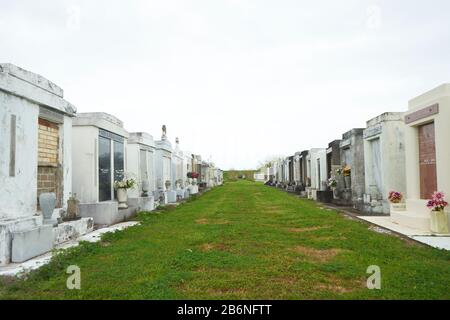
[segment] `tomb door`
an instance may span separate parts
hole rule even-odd
[[[311,160],[308,160],[307,163],[307,186],[311,187],[311,179],[310,181],[311,175]]]
[[[317,189],[321,190],[321,172],[320,159],[315,160],[317,161],[317,180],[316,178],[317,185]]]
[[[151,192],[155,190],[154,183],[154,177],[153,164],[154,162],[153,157],[153,153],[149,151],[148,150],[147,157],[147,168],[148,178],[150,185]]]
[[[299,162],[300,162],[300,177],[301,183],[303,183],[304,185],[305,180],[304,165],[304,161],[302,157]]]
[[[37,192],[38,200],[41,193],[55,193],[57,201],[55,206],[58,208],[62,207],[62,196],[63,192],[62,179],[62,175],[59,156],[59,125],[44,119],[40,118],[38,120],[38,163],[37,186]]]
[[[113,145],[114,147],[114,157],[113,161],[114,165],[114,181],[120,181],[124,179],[124,173],[125,175],[124,168],[124,142],[114,141]],[[114,193],[114,197],[116,198],[115,191]]]
[[[111,188],[112,190],[111,177],[111,140],[107,138],[99,136],[99,147],[98,145],[99,152],[99,201],[107,201],[112,199],[112,195]]]
[[[167,157],[163,157],[163,183],[165,186],[166,181],[171,180],[171,159]]]
[[[182,180],[183,178],[183,161],[180,159],[178,159],[177,172],[177,180]]]
[[[381,157],[380,143],[380,139],[379,138],[371,141],[372,161],[372,182],[371,187],[375,187],[378,194],[378,195],[381,194],[382,178]]]
[[[434,191],[437,191],[436,157],[435,138],[435,131],[434,122],[424,125],[423,125],[418,128],[419,157],[420,183],[420,189],[421,199],[429,199]]]
[[[291,160],[289,162],[289,182],[295,181],[294,180],[294,161],[291,157]]]
[[[99,167],[99,201],[107,201],[112,200],[115,196],[113,185],[114,181],[121,181],[124,177],[124,138],[108,131],[100,129],[99,132],[99,143],[98,147]]]
[[[332,176],[332,154],[331,152],[327,154],[327,179],[330,179]]]
[[[139,162],[140,170],[139,177],[141,185],[141,190],[142,188],[142,182],[147,180],[148,182],[148,172],[147,165],[148,161],[147,160],[147,151],[142,149],[140,151],[140,164]]]

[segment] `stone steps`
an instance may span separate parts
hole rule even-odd
[[[391,210],[391,221],[395,223],[419,230],[426,231],[430,231],[430,210],[426,206],[427,201],[418,199],[406,199],[406,211],[401,211]]]

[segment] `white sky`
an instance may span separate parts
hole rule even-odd
[[[9,62],[42,75],[65,89],[65,97],[77,107],[79,112],[105,111],[123,120],[128,131],[145,131],[159,139],[162,124],[166,124],[169,137],[173,143],[177,135],[182,148],[209,157],[222,168],[252,168],[269,155],[286,155],[314,147],[323,147],[353,127],[365,127],[365,121],[383,112],[406,110],[408,100],[450,79],[450,1],[362,0],[323,1],[277,0],[191,0],[139,0],[117,1],[108,0],[50,1],[0,0],[0,62]]]

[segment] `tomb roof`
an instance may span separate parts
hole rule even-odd
[[[384,121],[402,121],[404,113],[402,112],[386,112],[373,118],[367,121],[367,127],[375,125],[380,123]]]
[[[445,97],[450,97],[450,83],[445,83],[414,98],[409,101],[409,110],[412,110],[424,107],[436,103],[436,100]]]
[[[169,140],[165,139],[161,140],[159,140],[155,142],[155,144],[156,148],[165,150],[171,153],[173,152],[172,146]]]
[[[351,136],[356,135],[362,135],[365,128],[354,128],[348,131],[343,134],[342,139],[343,140],[349,139]]]
[[[128,143],[131,144],[135,143],[144,145],[152,147],[156,146],[155,145],[154,141],[153,136],[145,132],[134,132],[129,134],[129,138]]]
[[[128,138],[129,134],[123,127],[123,122],[114,116],[107,113],[101,112],[93,112],[89,113],[78,113],[76,117],[73,120],[73,127],[80,126],[92,126],[109,131],[122,136]]]
[[[0,63],[0,89],[14,95],[28,100],[34,103],[48,107],[56,110],[67,115],[72,116],[76,113],[76,108],[70,103],[63,99],[63,90],[55,84],[38,74],[31,72],[9,63]]]
[[[335,146],[339,147],[339,145],[341,141],[340,139],[336,139],[336,140],[331,141],[328,145],[329,148]]]

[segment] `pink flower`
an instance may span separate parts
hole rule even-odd
[[[443,192],[436,192],[433,194],[433,198],[438,199],[443,199],[444,197],[444,196]]]
[[[430,210],[438,211],[443,210],[448,206],[448,202],[444,200],[444,193],[442,192],[437,192],[437,191],[433,193],[432,198],[432,199],[427,202],[427,208],[432,209]]]
[[[401,192],[394,191],[390,191],[388,197],[389,201],[393,203],[400,203],[402,201],[403,195]]]

